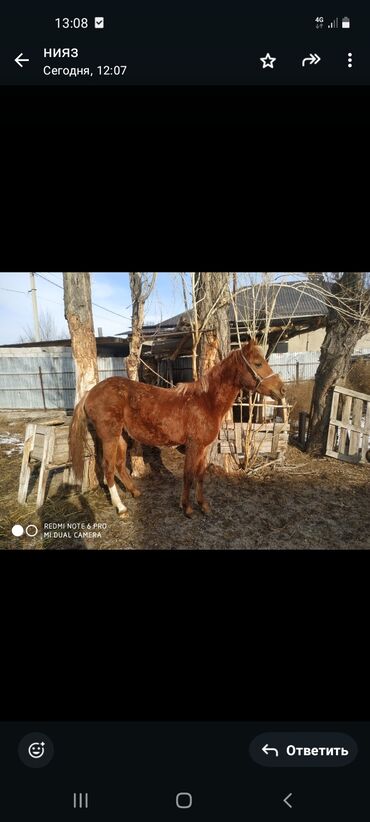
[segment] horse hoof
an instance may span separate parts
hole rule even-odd
[[[200,506],[201,510],[204,515],[208,516],[211,514],[211,510],[209,505],[206,503],[204,503],[204,504]]]
[[[135,488],[132,492],[131,491],[133,497],[136,498],[140,497],[142,492],[140,490]]]
[[[184,513],[186,517],[191,518],[192,518],[193,513],[193,509],[189,507],[188,508],[184,509]]]
[[[120,519],[127,519],[129,516],[129,512],[127,511],[121,511],[123,512],[118,512],[118,515]]]

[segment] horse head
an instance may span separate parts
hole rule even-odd
[[[269,396],[278,401],[279,401],[285,396],[285,389],[284,384],[279,375],[273,372],[263,354],[262,350],[255,340],[251,340],[247,344],[243,345],[239,351],[239,360],[240,374],[243,388],[253,391],[257,390],[262,395]]]

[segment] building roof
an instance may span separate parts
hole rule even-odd
[[[0,348],[13,348],[36,347],[40,346],[45,347],[57,346],[64,347],[71,346],[71,338],[60,340],[47,340],[23,342],[14,344],[8,344],[0,345]],[[97,345],[111,345],[113,344],[122,346],[123,343],[128,342],[125,340],[119,340],[115,337],[102,337],[96,337]]]
[[[71,347],[71,339],[69,338],[63,340],[27,342],[21,343],[0,345],[0,352],[4,349],[13,349],[54,348],[66,348]],[[129,344],[127,339],[118,339],[115,337],[105,337],[96,337],[97,351],[105,351],[109,350],[114,352],[119,355],[126,356],[129,350]]]
[[[144,332],[151,329],[167,329],[177,328],[180,326],[186,326],[188,319],[188,315],[190,312],[185,311],[174,316],[159,323],[153,324],[143,325]]]
[[[323,300],[323,295],[319,294],[315,285],[307,281],[300,281],[285,285],[271,285],[267,287],[260,285],[240,289],[236,295],[236,304],[238,315],[238,322],[242,323],[252,318],[254,311],[256,318],[261,321],[267,318],[273,306],[272,320],[284,320],[311,317],[321,317],[326,316],[328,309]],[[181,330],[188,324],[188,316],[189,312],[185,311],[160,323],[144,325],[143,332],[149,334],[162,330],[165,332],[174,329]],[[231,303],[229,313],[230,322],[235,323],[234,309]]]
[[[323,299],[323,294],[319,292],[314,284],[305,281],[293,283],[289,285],[271,285],[267,288],[263,286],[259,286],[242,289],[237,293],[236,305],[241,319],[252,316],[254,310],[258,319],[264,319],[272,313],[272,320],[286,320],[290,318],[294,319],[306,317],[313,317],[326,316],[328,309]],[[230,319],[234,321],[234,311],[231,305],[230,312]]]

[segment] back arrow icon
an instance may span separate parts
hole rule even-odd
[[[308,62],[311,64],[309,65],[316,64],[322,59],[316,53],[314,54],[310,53],[310,56],[302,60],[302,66],[304,66],[306,62]]]
[[[19,65],[19,67],[23,68],[23,62],[28,62],[29,60],[29,58],[23,58],[23,53],[21,53],[15,58],[15,62]]]
[[[292,795],[292,793],[289,793],[283,800],[283,801],[288,807],[292,808],[292,805],[290,804],[288,800]]]

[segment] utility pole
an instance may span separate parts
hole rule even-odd
[[[31,288],[30,288],[32,296],[33,313],[34,319],[35,337],[36,341],[40,341],[41,337],[40,336],[40,331],[37,306],[36,291],[34,276],[34,273],[30,273],[30,282]]]

